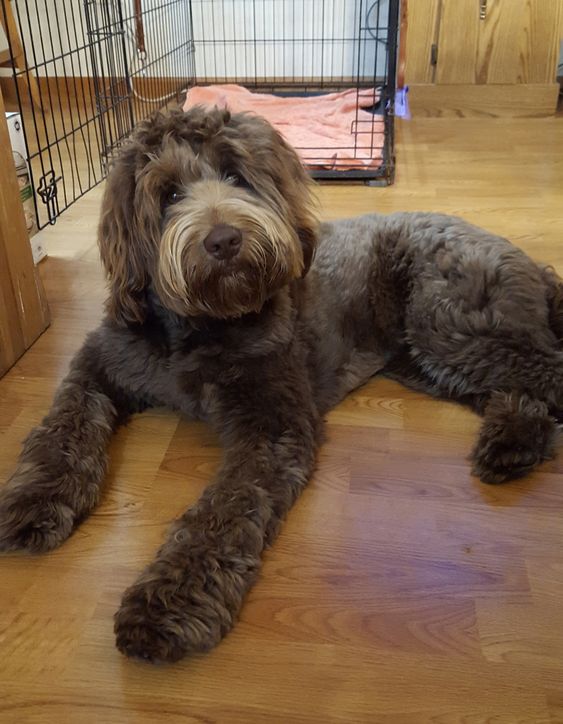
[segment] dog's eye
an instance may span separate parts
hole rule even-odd
[[[169,189],[165,191],[162,197],[162,203],[163,209],[176,203],[182,198],[180,191],[175,187]]]

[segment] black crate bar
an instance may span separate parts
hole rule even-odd
[[[29,169],[34,189],[38,226],[54,223],[59,215],[105,177],[109,156],[140,120],[169,103],[178,104],[194,75],[189,0],[25,0],[0,0],[6,28],[8,12],[12,12],[27,62],[27,68],[12,67],[27,147]],[[36,78],[40,89],[39,104],[34,104],[27,79],[30,75]],[[141,53],[138,46],[139,26],[145,30],[145,53]],[[13,58],[13,38],[8,38]]]

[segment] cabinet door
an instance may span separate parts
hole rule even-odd
[[[408,22],[406,56],[406,81],[410,86],[410,101],[413,113],[431,116],[451,115],[534,116],[552,115],[556,109],[559,90],[556,78],[560,31],[563,27],[563,0],[410,0],[408,7]]]
[[[479,33],[479,0],[441,0],[440,16],[437,46],[437,60],[435,76],[435,82],[439,84],[472,84],[476,82],[476,62]]]
[[[440,0],[438,11],[439,19],[437,37],[437,61],[434,82],[440,84],[525,84],[551,83],[555,81],[559,43],[559,33],[563,0]]]
[[[522,83],[551,83],[556,81],[559,52],[561,24],[563,20],[563,0],[529,0],[526,4],[524,20],[525,33],[521,45],[523,53],[522,78]]]
[[[483,5],[485,17],[479,21],[478,49],[476,63],[476,82],[484,84],[548,83],[555,81],[559,44],[559,31],[562,0],[489,0]]]
[[[408,5],[406,41],[407,42],[406,55],[405,76],[410,84],[425,84],[432,83],[434,79],[434,67],[432,63],[432,46],[436,44],[439,14],[441,0],[411,0]]]

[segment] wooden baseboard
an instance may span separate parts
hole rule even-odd
[[[57,111],[60,98],[64,102],[79,103],[89,111],[95,103],[94,80],[90,77],[68,77],[55,78],[37,77],[37,83],[46,108],[51,98]],[[331,81],[317,77],[302,78],[298,81],[294,78],[254,78],[238,79],[239,84],[246,85],[259,91],[270,91],[273,86],[280,91],[296,91],[313,90],[329,92],[351,88],[358,82],[358,78],[342,77]],[[138,75],[130,79],[133,103],[146,103],[152,107],[154,100],[170,94],[174,96],[176,90],[193,84],[187,77],[184,82],[179,77],[145,77]],[[11,76],[2,76],[0,80],[0,88],[3,93],[5,103],[8,110],[18,110],[18,104],[15,81]],[[128,93],[124,78],[106,78],[103,83],[106,89],[112,86],[116,95],[124,96]],[[17,77],[21,103],[27,107],[31,105],[29,91],[21,74]],[[383,81],[366,78],[361,78],[360,83],[363,88],[379,84]],[[234,78],[214,78],[207,81],[214,84],[235,83]],[[107,90],[107,96],[112,94]]]
[[[471,117],[537,117],[553,115],[556,110],[560,86],[556,83],[545,84],[475,85],[454,85],[416,84],[410,85],[409,97],[411,108],[416,115],[432,117],[448,116]],[[79,103],[90,112],[95,106],[92,78],[71,78],[38,78],[39,86],[47,104],[50,91],[56,105],[60,97],[71,103]],[[137,77],[132,82],[139,97],[151,99],[175,90],[178,86],[178,78],[147,78]],[[18,110],[13,78],[0,78],[0,84],[8,110]],[[282,79],[277,79],[276,85],[280,89],[297,89],[290,81],[285,88]],[[22,101],[27,105],[29,101],[27,90],[20,88]],[[331,85],[327,90],[334,90],[337,85],[346,87],[348,79],[341,79],[340,83]],[[275,81],[270,79],[260,79],[261,90]],[[307,79],[305,85],[314,87],[314,79]],[[107,84],[116,83],[116,80],[106,80]],[[214,82],[224,82],[228,79],[218,79]]]
[[[412,114],[416,116],[439,117],[539,117],[552,115],[556,112],[559,89],[559,84],[546,84],[498,85],[412,85],[409,89],[409,100]]]

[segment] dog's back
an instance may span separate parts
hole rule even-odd
[[[546,288],[547,298],[549,309],[549,323],[553,332],[563,347],[563,281],[551,267],[546,267],[543,271]]]

